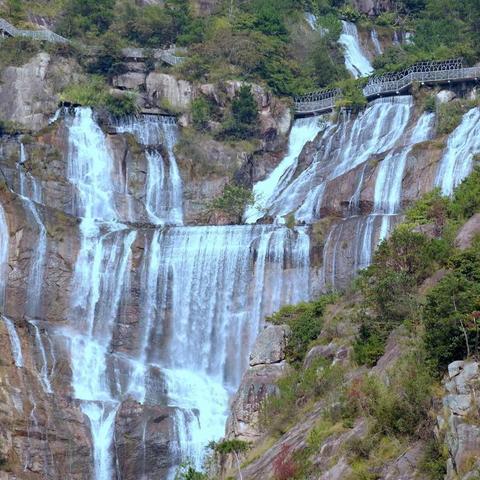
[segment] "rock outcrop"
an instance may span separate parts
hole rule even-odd
[[[472,480],[480,474],[480,401],[479,393],[480,383],[480,370],[478,362],[468,361],[457,361],[450,364],[448,368],[448,373],[444,383],[446,394],[443,398],[443,413],[437,419],[439,437],[444,436],[444,440],[449,456],[447,463],[447,480]]]
[[[3,69],[0,75],[1,79],[0,86],[0,103],[2,107],[0,111],[0,120],[17,123],[27,129],[35,131],[48,125],[48,121],[58,108],[60,91],[66,86],[80,78],[79,67],[74,61],[60,57],[53,58],[50,54],[43,52],[36,54],[27,64],[20,66],[9,66]]]
[[[259,423],[260,408],[267,397],[277,392],[276,382],[288,371],[288,366],[285,360],[285,352],[289,331],[288,326],[276,326],[270,325],[260,332],[251,353],[249,367],[244,375],[240,386],[231,404],[231,412],[227,422],[227,438],[235,438],[247,441],[251,441],[261,436],[261,427]]]

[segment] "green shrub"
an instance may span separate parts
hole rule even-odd
[[[42,43],[28,38],[20,37],[8,37],[6,38],[0,38],[0,66],[4,68],[8,66],[22,66],[31,60],[35,55],[41,51],[42,47]]]
[[[373,420],[372,431],[384,435],[412,435],[419,434],[421,425],[428,421],[428,412],[430,405],[433,385],[431,371],[424,352],[421,348],[416,348],[396,363],[394,367],[389,370],[389,378],[388,385],[384,384],[376,375],[365,376],[363,380],[353,383],[349,388],[344,398],[346,405],[342,408],[352,416],[368,416]]]
[[[219,210],[234,218],[237,223],[241,223],[243,214],[247,205],[252,204],[254,200],[252,192],[244,187],[232,184],[229,184],[225,186],[221,196],[215,199],[210,203],[209,208],[211,210]]]
[[[191,107],[192,121],[193,125],[197,130],[201,131],[205,131],[208,127],[208,123],[210,119],[211,111],[209,102],[205,98],[201,97],[193,100]]]
[[[60,97],[62,102],[76,105],[89,106],[93,108],[105,109],[111,114],[115,116],[131,115],[137,113],[137,105],[136,96],[130,92],[121,96],[115,96],[109,93],[108,87],[102,77],[97,75],[92,75],[86,80],[80,83],[69,85],[62,93]]]
[[[452,200],[449,205],[448,213],[450,217],[456,220],[466,220],[478,212],[480,212],[480,168],[478,165],[478,158],[476,159],[477,164],[472,172],[455,190]]]
[[[447,464],[447,459],[442,452],[442,447],[436,439],[433,438],[428,441],[422,458],[419,465],[421,472],[427,475],[428,479],[433,480],[443,480],[447,472],[446,466]]]
[[[454,100],[450,102],[441,104],[438,106],[437,133],[441,135],[444,134],[449,134],[458,127],[465,112],[470,108],[475,107],[475,102],[460,100]]]
[[[307,303],[301,303],[297,305],[283,307],[276,313],[266,320],[272,323],[279,325],[286,324],[290,327],[291,331],[287,347],[287,359],[292,363],[297,363],[303,361],[310,343],[316,339],[320,335],[323,324],[323,315],[327,306],[335,301],[337,297],[331,294],[321,296],[318,300]]]
[[[251,86],[243,85],[233,99],[231,107],[231,116],[224,124],[222,129],[219,133],[218,137],[222,139],[243,140],[255,136],[258,130],[257,122],[258,120],[258,106],[251,92]]]
[[[345,108],[351,110],[354,112],[358,112],[365,108],[367,104],[367,99],[363,96],[362,86],[361,82],[353,79],[349,80],[346,80],[338,84],[342,91],[341,97],[337,100],[336,105],[336,109]]]
[[[476,242],[473,247],[452,257],[449,264],[450,272],[428,293],[423,316],[425,328],[425,344],[429,356],[441,370],[445,369],[450,362],[461,359],[472,354],[478,354],[479,344],[480,322],[480,242]]]

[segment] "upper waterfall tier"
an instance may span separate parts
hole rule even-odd
[[[145,197],[145,204],[150,220],[155,224],[164,224],[181,225],[183,221],[182,200],[182,183],[174,152],[174,148],[177,142],[178,128],[174,117],[165,117],[149,115],[140,115],[135,117],[123,118],[116,122],[116,131],[132,133],[143,146],[147,147],[146,152],[148,167]]]
[[[342,20],[342,32],[339,39],[339,43],[344,47],[345,59],[345,66],[355,78],[364,77],[370,75],[374,70],[366,54],[363,50],[360,41],[356,24]]]
[[[304,129],[291,130],[290,144],[297,146],[293,161],[290,152],[267,179],[254,186],[254,194],[261,195],[256,216],[251,214],[251,208],[246,215],[247,221],[254,221],[267,213],[283,223],[285,216],[295,212],[297,221],[312,222],[319,219],[322,196],[328,183],[354,169],[375,155],[387,152],[394,147],[406,143],[404,137],[413,109],[412,96],[385,99],[379,99],[371,103],[365,111],[353,119],[348,113],[342,116],[337,124],[327,124],[323,120],[323,133],[319,136],[314,150],[310,153],[311,162],[305,169],[305,163],[299,165],[298,158],[305,144],[315,138],[315,133],[321,132],[318,126],[319,116],[300,120],[310,126],[310,135],[303,135]],[[285,162],[289,168],[285,169]]]

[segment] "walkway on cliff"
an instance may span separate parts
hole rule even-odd
[[[415,82],[428,85],[458,83],[469,81],[477,81],[480,77],[480,66],[470,67],[464,67],[463,60],[461,58],[442,61],[430,61],[417,63],[406,69],[399,72],[370,77],[367,84],[363,89],[363,94],[369,102],[375,98],[393,96],[410,91],[412,86]],[[341,97],[341,89],[329,89],[311,93],[295,98],[295,116],[303,116],[326,113],[334,109],[337,99]]]
[[[0,37],[25,37],[40,41],[45,41],[60,44],[69,44],[73,42],[47,29],[33,30],[25,30],[17,28],[4,19],[0,17]],[[122,53],[125,59],[145,59],[151,51],[155,60],[160,60],[171,66],[177,65],[182,62],[185,58],[175,55],[178,50],[175,46],[165,49],[154,49],[150,50],[139,48],[126,48],[122,49]],[[87,49],[89,54],[95,55],[97,48],[93,47]]]

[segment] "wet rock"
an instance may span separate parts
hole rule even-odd
[[[124,401],[116,415],[115,430],[115,446],[118,464],[124,480],[146,480],[152,478],[166,478],[170,469],[179,463],[179,458],[174,454],[175,432],[175,417],[176,409],[172,407],[165,407],[144,405],[131,400]]]

